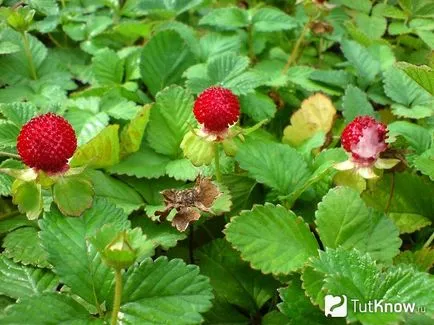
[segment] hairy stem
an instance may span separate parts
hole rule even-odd
[[[221,183],[222,181],[222,177],[220,167],[220,161],[219,148],[219,144],[215,144],[214,149],[215,157],[215,175],[217,182]]]
[[[122,277],[121,270],[116,268],[115,273],[115,290],[113,307],[111,321],[111,325],[117,325],[118,315],[120,309],[122,294]]]
[[[423,246],[423,248],[428,248],[430,246],[434,239],[434,231],[428,239]]]
[[[0,151],[0,157],[5,157],[17,159],[20,159],[20,156],[16,154]]]
[[[306,34],[309,28],[310,22],[309,20],[309,22],[305,24],[303,29],[298,39],[297,40],[295,45],[287,62],[285,66],[282,71],[282,74],[286,74],[287,70],[291,67],[291,65],[295,63],[299,53],[300,49],[301,46],[304,40]]]
[[[32,79],[36,80],[37,79],[37,75],[33,60],[32,54],[30,48],[30,44],[28,39],[27,32],[23,32],[22,35],[25,54],[28,60],[30,71],[32,78]]]

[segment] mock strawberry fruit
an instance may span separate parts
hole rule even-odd
[[[23,126],[17,139],[17,150],[22,160],[27,166],[50,173],[56,173],[64,171],[68,169],[68,159],[72,157],[77,147],[77,140],[74,130],[67,120],[62,117],[52,113],[41,115],[32,119]]]
[[[213,134],[220,134],[226,131],[229,126],[237,122],[240,114],[240,106],[238,98],[228,89],[216,86],[215,87],[211,87],[202,92],[195,101],[193,112],[198,122],[204,125],[204,131]]]
[[[354,161],[360,164],[369,165],[376,161],[379,156],[379,154],[387,149],[387,145],[385,141],[387,136],[387,127],[382,123],[369,116],[359,116],[346,126],[342,134],[341,141],[343,148],[350,153]]]

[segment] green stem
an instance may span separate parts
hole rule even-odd
[[[29,65],[31,74],[33,79],[35,80],[37,79],[37,75],[33,60],[32,54],[30,48],[29,40],[28,39],[27,32],[24,31],[22,34],[23,40],[24,49],[26,56],[28,60]]]
[[[248,35],[248,44],[249,56],[252,61],[255,61],[254,45],[253,34],[253,28],[252,24],[250,24],[247,29]]]
[[[310,23],[311,22],[306,23],[298,39],[297,40],[295,45],[287,62],[285,66],[282,71],[282,74],[286,74],[287,71],[293,63],[295,63],[299,53],[300,48],[304,40],[306,34],[309,28]]]
[[[221,183],[222,181],[222,177],[220,167],[220,160],[219,149],[219,145],[218,143],[214,145],[215,163],[215,174],[217,182]]]
[[[116,268],[115,273],[115,290],[113,307],[111,321],[111,325],[115,325],[117,324],[118,314],[120,309],[122,294],[122,277],[121,270]]]
[[[16,154],[0,151],[0,157],[5,157],[17,159],[20,159],[20,156]]]
[[[428,248],[431,244],[434,239],[434,232],[433,232],[424,245],[423,248]]]

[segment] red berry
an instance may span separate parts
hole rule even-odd
[[[240,105],[237,96],[233,94],[230,90],[225,88],[216,86],[217,87],[211,87],[202,92],[195,101],[193,112],[198,122],[204,125],[205,131],[216,134],[223,132],[231,125],[237,122],[240,114]]]
[[[373,162],[378,158],[379,154],[387,149],[387,145],[385,141],[387,136],[387,127],[382,123],[369,116],[359,116],[347,125],[344,130],[341,137],[341,142],[344,149],[352,154],[352,158],[357,162],[363,164],[368,164]]]
[[[41,115],[32,119],[23,126],[17,139],[17,150],[23,162],[28,166],[42,171],[54,173],[63,171],[68,168],[67,161],[71,158],[75,151],[77,146],[77,140],[74,130],[67,120],[62,117],[52,113]]]

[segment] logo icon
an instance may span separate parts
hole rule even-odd
[[[325,316],[330,317],[328,316],[335,317],[346,317],[347,315],[347,298],[345,295],[337,296],[330,295],[326,295],[325,298]]]

